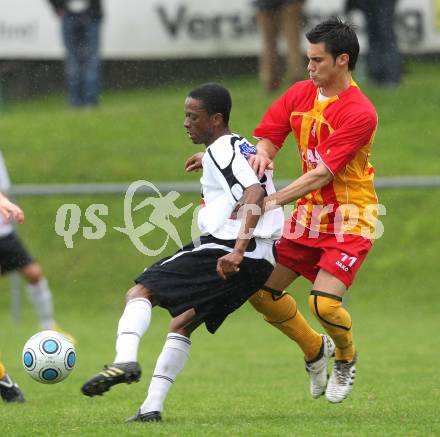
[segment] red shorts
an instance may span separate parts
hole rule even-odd
[[[345,284],[348,288],[353,282],[357,272],[372,246],[371,241],[358,235],[343,235],[343,241],[338,241],[334,234],[327,234],[321,233],[310,236],[310,231],[304,228],[304,233],[300,236],[294,239],[290,239],[283,237],[276,242],[277,262],[303,276],[312,282],[314,282],[318,273],[321,268],[334,276]]]

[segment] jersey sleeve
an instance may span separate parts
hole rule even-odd
[[[279,150],[283,145],[284,141],[291,131],[290,118],[293,106],[294,94],[294,89],[291,88],[276,100],[269,108],[264,115],[259,125],[254,130],[253,134],[256,139],[269,139]]]
[[[377,115],[369,111],[364,113],[350,114],[342,124],[341,127],[337,128],[326,140],[319,144],[316,150],[321,162],[328,168],[330,172],[334,175],[343,169],[355,156],[360,149],[372,141],[377,127]]]
[[[260,183],[257,177],[253,171],[247,160],[240,152],[239,148],[232,145],[223,145],[221,144],[216,147],[209,147],[207,151],[209,162],[216,170],[213,169],[212,175],[221,186],[225,192],[230,194],[236,202],[242,197],[244,190],[252,185]]]
[[[224,193],[219,196],[208,204],[202,207],[198,213],[198,227],[203,234],[206,233],[212,234],[222,227],[233,212],[236,202],[229,193]]]

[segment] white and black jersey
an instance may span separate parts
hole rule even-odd
[[[6,194],[10,191],[11,185],[10,179],[2,152],[0,150],[0,193]],[[2,214],[0,214],[0,237],[6,236],[12,233],[14,229],[11,223],[6,221]]]
[[[203,174],[201,181],[205,206],[200,210],[198,218],[199,226],[203,233],[199,239],[187,245],[170,257],[162,259],[146,269],[135,281],[153,292],[160,306],[166,308],[174,318],[189,309],[195,309],[195,322],[204,322],[209,332],[214,333],[229,314],[239,308],[248,298],[262,287],[271,273],[275,264],[274,249],[274,240],[280,237],[283,223],[283,217],[281,209],[270,211],[261,218],[248,245],[239,271],[229,275],[226,280],[221,279],[216,272],[217,260],[233,250],[241,225],[240,221],[230,219],[231,214],[246,188],[261,183],[269,194],[274,191],[271,173],[267,172],[260,182],[247,161],[248,154],[255,153],[255,148],[244,139],[236,135],[224,135],[208,147],[203,159]]]
[[[204,207],[199,211],[198,224],[203,236],[209,234],[220,240],[236,240],[241,227],[241,220],[230,219],[230,216],[238,201],[242,198],[244,190],[254,184],[261,184],[268,195],[275,192],[271,170],[266,170],[260,181],[247,161],[248,155],[256,153],[256,147],[240,136],[234,134],[221,136],[211,145],[207,149],[202,161],[203,167],[203,174],[201,178],[202,194]],[[281,236],[284,218],[281,208],[277,208],[265,213],[260,219],[253,233],[259,244],[270,244]],[[258,252],[254,254],[248,253],[245,255],[258,258],[262,255]]]

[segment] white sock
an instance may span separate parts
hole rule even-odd
[[[179,334],[173,333],[169,333],[162,351],[157,361],[148,391],[147,397],[141,407],[141,413],[153,411],[163,411],[163,406],[165,399],[172,384],[177,376],[183,369],[187,360],[191,343],[190,339]]]
[[[52,297],[52,294],[48,285],[47,279],[43,277],[38,282],[34,284],[30,283],[27,284],[27,293],[30,301],[33,305],[36,311],[40,324],[43,329],[53,329],[55,325],[54,316]]]
[[[129,301],[126,305],[125,309],[121,317],[118,325],[116,345],[116,356],[114,360],[115,363],[137,361],[137,356],[140,339],[148,329],[151,319],[151,311],[152,307],[150,301],[144,298],[138,298]]]

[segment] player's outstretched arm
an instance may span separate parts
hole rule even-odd
[[[268,196],[264,200],[263,210],[266,211],[274,207],[281,206],[291,203],[304,196],[326,185],[333,179],[333,175],[323,163],[320,163],[316,168],[302,175],[290,184],[283,188]]]
[[[193,171],[197,171],[202,168],[202,157],[203,159],[204,152],[198,152],[186,160],[185,165],[185,171],[189,172]]]
[[[7,197],[0,193],[0,212],[4,217],[8,221],[14,220],[19,223],[22,223],[24,219],[24,214],[22,210],[16,205],[10,201]]]

